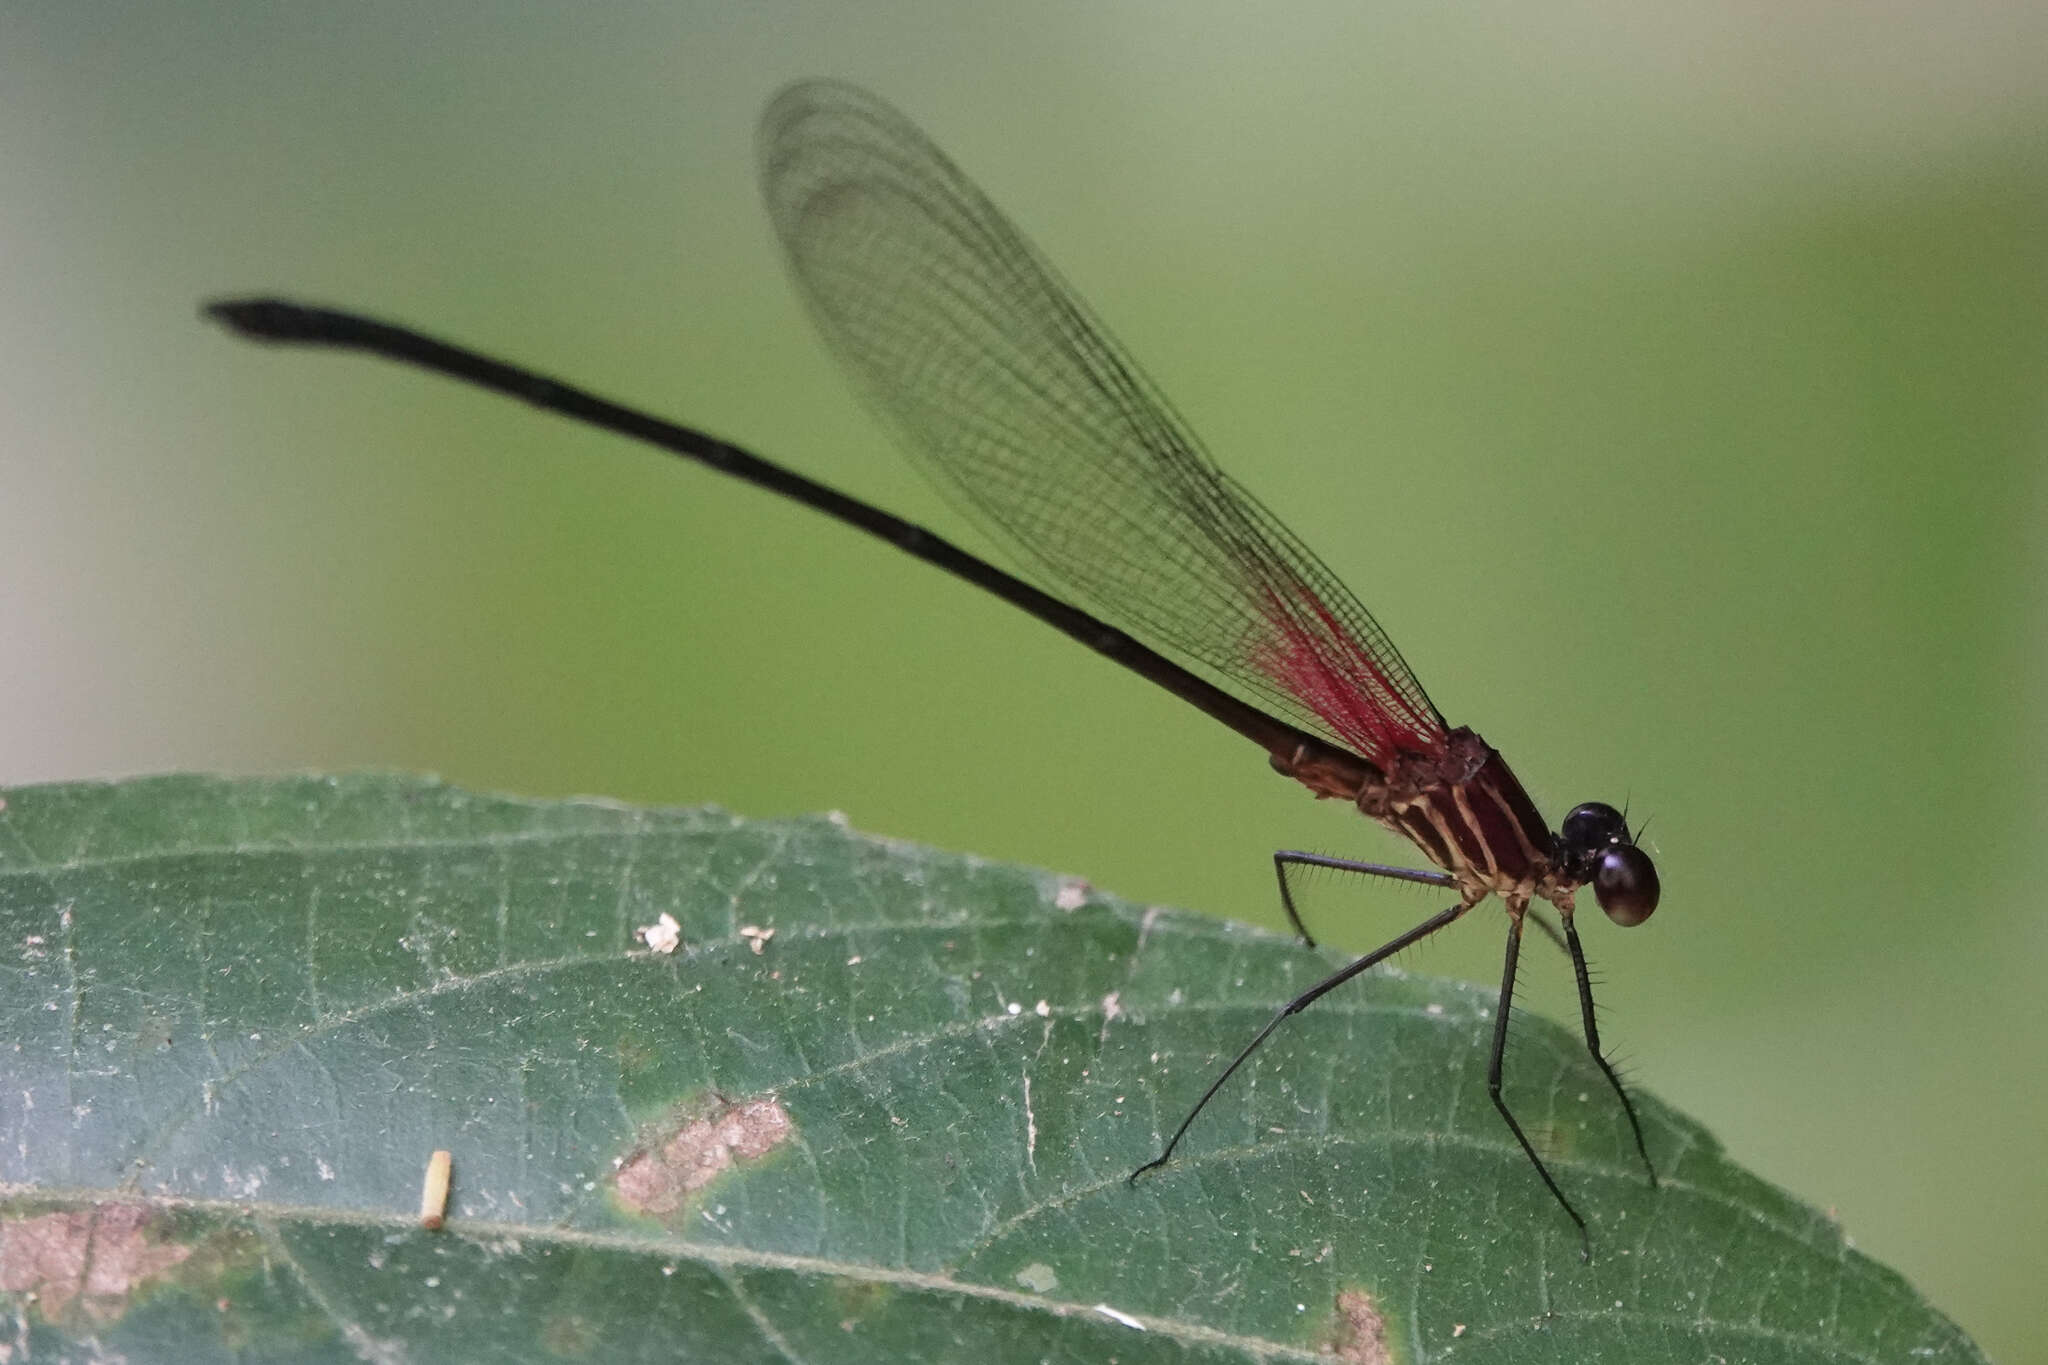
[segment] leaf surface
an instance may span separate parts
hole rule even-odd
[[[12,1331],[34,1360],[92,1346],[136,1360],[1298,1361],[1967,1362],[1982,1356],[1898,1277],[1849,1248],[1835,1223],[1729,1163],[1705,1130],[1644,1094],[1638,1100],[1664,1188],[1647,1188],[1618,1109],[1576,1037],[1538,1018],[1518,1019],[1507,1096],[1594,1227],[1593,1266],[1499,1122],[1484,1090],[1492,999],[1463,984],[1377,971],[1294,1019],[1202,1116],[1173,1166],[1126,1185],[1216,1069],[1288,998],[1338,962],[1271,935],[1187,913],[1134,906],[1049,874],[862,836],[827,818],[753,824],[721,813],[511,800],[392,777],[234,781],[177,777],[12,791],[0,816],[0,1287],[16,1304]],[[435,1148],[454,1153],[454,1190],[444,1231],[419,1226],[419,1182]],[[642,940],[666,914],[681,934],[673,953]]]

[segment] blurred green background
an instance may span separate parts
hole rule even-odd
[[[0,780],[18,782],[168,770],[419,769],[488,789],[724,805],[753,816],[841,807],[861,828],[1079,873],[1122,893],[1275,924],[1268,851],[1280,845],[1399,857],[1392,840],[1268,773],[1257,750],[1018,615],[797,509],[503,402],[369,361],[251,349],[195,320],[205,296],[268,289],[385,312],[676,415],[950,530],[957,526],[833,373],[785,282],[753,188],[752,121],[774,88],[807,73],[870,84],[928,127],[1058,261],[1221,456],[1360,592],[1444,709],[1500,746],[1553,818],[1578,799],[1631,800],[1664,870],[1665,909],[1633,935],[1590,924],[1611,1037],[1640,1082],[1703,1118],[1743,1161],[1838,1215],[1859,1246],[1900,1268],[2004,1362],[2044,1360],[2037,1285],[2048,1236],[2044,723],[2048,560],[2048,10],[2028,4],[1856,7],[1031,5],[990,9],[908,0],[854,5],[7,4],[0,19]],[[1360,948],[1437,908],[1427,893],[1320,887],[1312,913]],[[1488,916],[1407,959],[1418,970],[1492,979],[1500,924]],[[1538,955],[1531,1004],[1574,1018],[1562,964]]]

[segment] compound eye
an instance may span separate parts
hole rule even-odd
[[[1660,896],[1660,883],[1651,858],[1636,846],[1623,844],[1612,846],[1601,852],[1593,877],[1593,889],[1597,902],[1610,919],[1619,925],[1629,927],[1643,923],[1656,910]]]
[[[1621,813],[1606,803],[1592,802],[1577,806],[1566,817],[1560,830],[1564,843],[1572,849],[1590,851],[1607,844],[1628,841],[1627,825]]]

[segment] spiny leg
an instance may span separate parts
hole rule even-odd
[[[1134,1183],[1142,1174],[1165,1165],[1192,1123],[1235,1071],[1251,1056],[1285,1019],[1297,1013],[1332,990],[1388,958],[1457,920],[1470,906],[1462,902],[1436,914],[1410,930],[1321,980],[1283,1006],[1208,1087],[1156,1158],[1133,1170],[1127,1180]]]
[[[1588,966],[1572,919],[1565,915],[1563,922],[1568,948],[1572,959],[1581,1007],[1583,1035],[1589,1052],[1608,1080],[1621,1103],[1630,1124],[1636,1145],[1653,1189],[1658,1187],[1658,1177],[1648,1154],[1641,1125],[1631,1099],[1600,1047]]]
[[[1584,1220],[1564,1194],[1502,1098],[1502,1075],[1522,929],[1522,912],[1511,911],[1502,982],[1496,1017],[1493,1043],[1488,1071],[1488,1091],[1494,1105],[1551,1193],[1576,1226],[1581,1240],[1582,1261],[1590,1262],[1590,1237]]]
[[[1282,903],[1294,932],[1310,948],[1317,947],[1316,941],[1306,929],[1297,911],[1289,881],[1288,868],[1292,865],[1304,865],[1441,887],[1454,886],[1454,879],[1447,873],[1432,869],[1411,869],[1293,850],[1280,850],[1272,854]]]

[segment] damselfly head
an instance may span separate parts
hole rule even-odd
[[[1558,839],[1560,860],[1566,873],[1582,884],[1590,882],[1600,908],[1617,924],[1630,927],[1646,921],[1656,909],[1660,895],[1660,882],[1651,858],[1636,846],[1623,814],[1605,803],[1587,803],[1574,808],[1563,822]]]

